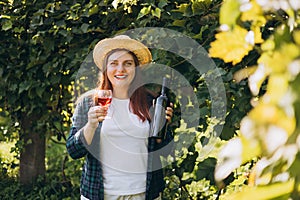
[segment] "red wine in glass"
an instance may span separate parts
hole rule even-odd
[[[98,89],[96,89],[95,94],[95,104],[99,106],[106,107],[107,107],[111,104],[112,100],[112,90]],[[111,119],[112,115],[111,111],[110,110],[110,114],[108,110],[107,116],[106,114],[105,119]]]
[[[100,89],[96,89],[95,94],[95,101],[96,105],[103,106],[109,106],[112,100],[112,91],[110,90]]]
[[[112,100],[112,98],[110,97],[98,97],[97,102],[98,100],[98,105],[105,106],[109,106]]]

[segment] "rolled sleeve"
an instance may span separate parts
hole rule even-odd
[[[85,156],[87,152],[86,145],[85,146],[86,142],[85,139],[83,135],[83,131],[82,130],[78,131],[77,130],[75,127],[72,127],[70,132],[71,132],[69,137],[68,138],[66,146],[68,152],[73,159],[77,159]]]
[[[69,136],[67,140],[66,147],[68,152],[73,159],[84,157],[86,154],[88,152],[86,148],[87,144],[83,134],[83,128],[87,122],[88,117],[87,114],[91,104],[90,103],[90,99],[86,98],[76,106],[74,114],[72,118],[72,125]]]

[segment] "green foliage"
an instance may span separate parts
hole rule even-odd
[[[77,199],[79,196],[79,181],[81,174],[81,168],[83,164],[83,160],[70,160],[67,153],[65,148],[65,144],[56,143],[58,142],[53,139],[47,143],[47,157],[46,161],[47,171],[46,175],[47,175],[46,181],[43,180],[43,178],[38,179],[34,187],[25,188],[21,186],[16,178],[17,176],[3,170],[13,170],[13,168],[18,169],[19,166],[16,160],[12,162],[11,159],[13,159],[13,153],[6,152],[2,150],[0,151],[7,154],[4,155],[6,156],[0,155],[1,161],[6,161],[0,163],[0,166],[2,173],[0,177],[1,181],[0,188],[1,190],[0,199],[50,199]],[[1,144],[0,147],[4,147],[8,145],[5,144]]]
[[[81,85],[74,89],[76,76],[81,65],[92,66],[91,59],[88,55],[96,42],[104,38],[132,29],[144,27],[162,27],[177,31],[197,41],[205,50],[209,49],[219,27],[219,14],[222,0],[165,1],[127,0],[102,1],[98,0],[78,2],[71,0],[64,1],[1,1],[0,7],[2,11],[0,19],[1,26],[0,37],[0,72],[2,80],[0,84],[0,140],[7,141],[18,139],[22,133],[30,134],[33,130],[46,136],[48,146],[46,156],[47,178],[45,183],[39,182],[31,192],[24,190],[18,186],[12,187],[3,187],[3,199],[18,199],[13,194],[36,198],[49,195],[49,199],[53,198],[51,191],[58,195],[58,199],[78,197],[79,174],[81,161],[73,161],[67,157],[64,148],[56,146],[49,141],[63,142],[69,130],[74,98],[81,94],[85,87]],[[237,135],[241,120],[252,107],[248,102],[253,98],[245,80],[238,83],[233,80],[234,73],[245,66],[255,63],[259,53],[254,50],[249,52],[248,56],[234,68],[230,64],[214,59],[223,80],[227,99],[227,114],[225,120],[215,122],[211,115],[211,102],[209,90],[205,80],[212,72],[203,67],[205,73],[201,74],[185,59],[170,52],[152,48],[154,62],[169,66],[184,76],[192,87],[198,99],[200,113],[195,113],[190,105],[189,96],[171,97],[175,104],[175,114],[180,115],[179,100],[182,106],[195,116],[200,116],[198,126],[191,130],[188,123],[180,121],[180,117],[174,119],[174,128],[176,132],[176,137],[191,143],[190,147],[184,149],[184,154],[174,158],[174,162],[170,168],[166,169],[168,185],[164,195],[166,199],[211,199],[216,197],[220,191],[217,187],[213,175],[217,163],[216,156],[223,140],[229,140]],[[153,39],[145,42],[151,45],[156,44],[155,34],[158,34],[171,44],[169,48],[181,48],[181,40],[176,40],[163,33],[153,33]],[[210,146],[213,141],[208,141],[218,128],[223,128],[213,153],[202,156],[204,148]],[[181,51],[187,58],[191,58],[195,50],[191,48],[186,48]],[[23,146],[25,142],[18,140],[14,150],[18,152]],[[61,178],[61,162],[65,163],[65,174],[66,180]],[[83,71],[84,75],[96,74],[95,70]],[[29,127],[23,128],[25,120],[29,120]],[[15,184],[15,179],[5,184],[10,185]],[[62,183],[73,184],[72,189]],[[230,184],[232,180],[230,175],[226,184]],[[94,80],[86,80],[92,84]],[[235,178],[241,177],[240,173]],[[266,29],[265,35],[269,35]]]
[[[211,44],[210,56],[222,59],[226,62],[235,65],[249,60],[251,51],[256,51],[259,55],[254,58],[255,62],[237,72],[234,77],[239,81],[248,78],[248,85],[253,98],[249,101],[254,106],[242,120],[238,137],[231,140],[220,153],[219,164],[216,168],[215,174],[219,181],[236,168],[255,157],[260,157],[250,175],[250,186],[245,186],[241,191],[231,195],[230,199],[244,199],[253,193],[257,194],[258,199],[298,199],[300,195],[299,173],[295,173],[295,166],[299,166],[299,103],[300,99],[299,91],[295,89],[295,84],[299,84],[300,68],[299,62],[300,52],[299,40],[300,6],[281,1],[280,3],[271,2],[267,5],[262,2],[252,0],[247,3],[235,0],[229,0],[222,6],[220,15],[225,17],[231,14],[234,7],[239,7],[239,13],[235,15],[234,20],[220,19],[222,30],[216,34],[216,40]],[[233,44],[231,40],[236,40],[237,33],[244,36]],[[225,194],[223,199],[227,199],[229,195]],[[235,154],[236,149],[241,151]],[[283,6],[284,2],[288,5]]]
[[[13,177],[13,178],[17,177],[18,173],[18,168],[19,164],[16,153],[11,153],[10,151],[12,147],[13,149],[14,144],[13,142],[7,143],[9,142],[0,142],[0,170],[1,172],[0,179],[4,179],[9,177]]]

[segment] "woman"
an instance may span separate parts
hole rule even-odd
[[[85,163],[83,169],[80,188],[81,194],[81,199],[97,199],[101,200],[126,199],[144,199],[149,200],[156,199],[160,199],[160,194],[164,188],[164,182],[159,155],[168,153],[168,148],[164,148],[172,141],[172,134],[168,130],[164,140],[156,139],[149,136],[149,124],[151,120],[150,108],[153,101],[153,96],[142,86],[140,68],[143,65],[151,62],[151,54],[147,47],[141,43],[124,35],[120,35],[113,38],[104,39],[97,43],[94,49],[93,54],[94,61],[101,71],[101,78],[99,88],[104,89],[111,89],[113,92],[112,104],[108,107],[94,106],[93,95],[87,94],[81,97],[77,105],[72,119],[73,123],[67,142],[67,149],[71,157],[75,159],[80,158],[85,156]],[[166,119],[170,121],[173,111],[171,107],[167,107],[166,112]],[[106,113],[112,113],[111,119],[105,119]]]

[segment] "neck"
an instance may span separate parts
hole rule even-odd
[[[114,88],[113,93],[113,97],[120,99],[127,99],[129,98],[128,94],[128,90],[127,90],[123,88]]]

